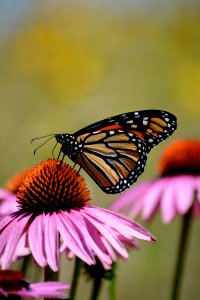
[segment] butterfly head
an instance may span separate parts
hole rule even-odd
[[[56,141],[61,144],[61,150],[65,156],[66,155],[69,156],[72,160],[75,159],[78,153],[81,152],[82,144],[77,142],[76,137],[75,139],[74,135],[68,134],[57,134],[56,136],[55,134]]]

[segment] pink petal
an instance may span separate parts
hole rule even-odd
[[[103,237],[101,237],[103,243],[107,251],[113,262],[117,260],[117,256],[116,253],[110,243]]]
[[[69,285],[67,284],[62,283],[58,282],[42,282],[44,283],[40,283],[30,284],[30,290],[25,289],[15,292],[9,294],[12,294],[18,295],[25,298],[37,298],[37,299],[42,297],[47,298],[61,298],[65,297],[65,290],[69,288]]]
[[[137,199],[141,199],[141,195],[143,195],[143,192],[144,194],[150,185],[151,187],[152,181],[148,181],[140,184],[139,184],[123,193],[122,194],[122,195],[113,202],[109,209],[117,212],[126,210],[127,212],[128,207],[132,206],[132,205]]]
[[[161,208],[160,206],[163,222],[165,223],[169,223],[175,217],[177,213],[176,209],[175,200],[174,187],[171,183],[172,178],[169,178],[168,180],[168,184],[166,184],[165,189],[163,192],[161,202]]]
[[[84,208],[84,212],[97,219],[113,228],[126,237],[135,237],[146,240],[151,241],[155,240],[155,238],[145,229],[137,223],[120,214],[113,212],[110,211],[99,207],[85,206]]]
[[[41,214],[42,215],[39,215],[34,219],[30,225],[29,229],[28,240],[29,246],[33,255],[33,256],[38,264],[42,267],[46,266],[47,262],[46,259],[46,255],[44,247],[44,234],[43,229],[44,223],[43,218],[45,218],[45,215]]]
[[[83,209],[79,210],[81,211],[72,210],[71,213],[75,218],[74,220],[79,227],[81,231],[83,231],[84,238],[86,243],[87,243],[90,248],[91,253],[93,253],[101,260],[105,267],[105,264],[110,266],[112,262],[103,243],[102,242],[101,237],[98,232],[97,230],[91,223],[87,221],[83,215]],[[94,264],[95,263],[95,259],[93,263]]]
[[[143,197],[146,193],[145,194],[141,194],[141,197],[137,199],[134,199],[133,203],[131,204],[133,204],[129,211],[129,213],[125,213],[125,210],[124,212],[126,215],[132,218],[134,218],[140,215],[142,211],[144,205],[143,204]]]
[[[112,232],[111,228],[105,224],[100,223],[91,216],[87,214],[85,214],[85,218],[87,218],[92,225],[107,239],[112,246],[122,257],[126,257],[127,256],[127,252],[125,248],[117,237],[114,232]]]
[[[0,256],[1,256],[3,252],[11,231],[13,226],[13,220],[14,220],[12,216],[7,216],[0,220],[0,233],[1,231],[0,238]]]
[[[85,220],[86,225],[90,236],[91,236],[92,240],[93,251],[94,253],[98,258],[101,262],[103,266],[107,269],[111,268],[112,262],[112,260],[108,253],[106,248],[102,240],[102,237],[98,231],[95,226],[86,219]]]
[[[27,239],[26,231],[21,237],[16,248],[15,255],[14,261],[15,260],[17,260],[19,256],[20,257],[25,256],[29,254],[30,254],[30,249],[27,247],[26,242],[26,237]]]
[[[151,218],[155,212],[156,208],[157,209],[161,199],[161,195],[166,183],[166,179],[164,178],[160,178],[162,179],[158,179],[152,182],[152,183],[151,187],[150,185],[148,191],[146,192],[143,201],[143,205],[142,218],[145,220],[147,220]]]
[[[16,248],[18,243],[24,232],[24,230],[27,224],[30,217],[21,216],[19,217],[14,219],[13,222],[8,225],[8,226],[11,225],[13,226],[10,226],[10,233],[5,246],[4,252],[1,259],[2,265],[2,269],[7,269],[10,265],[15,255]],[[7,228],[6,228],[2,234],[3,235]]]
[[[195,186],[195,178],[192,176],[177,176],[173,178],[171,178],[171,184],[173,184],[177,211],[181,214],[185,214],[192,205],[194,200],[194,195],[196,187]]]
[[[56,224],[56,220],[54,218],[54,214],[50,215],[51,214],[46,214],[44,218],[43,217],[44,223],[44,241],[45,251],[47,259],[47,261],[49,265],[54,272],[58,271],[59,267],[59,257],[58,252],[59,254],[58,245],[58,233]]]
[[[11,198],[12,200],[13,196],[16,200],[16,195],[5,190],[6,189],[1,189],[0,187],[0,200],[8,199]]]
[[[68,219],[68,216],[65,215],[64,212],[60,213],[55,215],[57,221],[57,225],[58,231],[59,231],[64,243],[65,243],[66,247],[68,247],[71,251],[75,253],[75,255],[81,258],[81,259],[89,264],[91,264],[91,259],[89,255],[85,249],[84,250],[83,245],[80,240],[76,230],[73,225]]]
[[[2,216],[3,217],[8,215],[18,210],[19,209],[18,205],[16,201],[16,197],[15,199],[11,199],[3,201],[2,202],[0,205],[0,216]]]

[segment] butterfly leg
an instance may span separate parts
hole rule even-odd
[[[81,168],[81,166],[79,166],[78,174],[79,172],[80,174]]]
[[[55,160],[54,151],[58,143],[57,141],[54,147],[53,146],[52,154],[53,160]]]
[[[57,160],[59,160],[61,153],[62,152],[60,148],[60,150],[57,158]],[[61,161],[65,160],[64,159],[64,155],[65,156],[63,153],[63,158],[62,156]]]

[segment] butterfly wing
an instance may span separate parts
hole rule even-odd
[[[168,112],[159,110],[145,110],[139,111],[126,113],[105,119],[99,122],[90,125],[76,132],[75,135],[78,136],[88,132],[99,131],[99,130],[104,131],[121,130],[133,133],[136,135],[146,143],[146,149],[147,153],[155,146],[160,142],[168,137],[176,130],[177,124],[176,117],[172,114]]]
[[[77,137],[77,141],[83,143],[82,151],[77,155],[76,162],[88,173],[104,192],[113,194],[121,192],[128,188],[136,181],[138,176],[143,172],[146,161],[146,148],[145,144],[138,136],[131,132],[126,132],[122,130],[105,130],[85,133]]]

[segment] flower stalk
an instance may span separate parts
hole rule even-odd
[[[112,272],[113,274],[111,279],[109,283],[109,299],[112,300],[116,300],[117,298],[116,290],[117,284],[117,279],[116,281],[117,277],[116,274],[117,262],[116,262],[112,264],[114,265],[113,266],[112,268],[113,272]]]
[[[90,300],[97,300],[100,293],[100,291],[102,284],[102,277],[100,276],[95,276],[93,280],[93,284],[92,291],[91,295]]]
[[[75,265],[73,277],[70,291],[70,298],[73,300],[75,299],[75,294],[76,296],[78,282],[80,275],[80,273],[82,265],[82,262],[77,256],[75,260]]]
[[[59,276],[59,272],[55,272],[47,265],[46,267],[45,265],[44,272],[44,282],[53,281],[57,281]],[[54,300],[57,298],[44,298],[44,300],[48,299],[49,300]]]
[[[189,237],[189,233],[191,226],[192,216],[193,206],[192,206],[185,215],[182,216],[181,232],[177,255],[174,277],[172,288],[171,300],[177,300],[179,299],[181,283],[183,275],[184,269],[185,260],[188,243]]]

